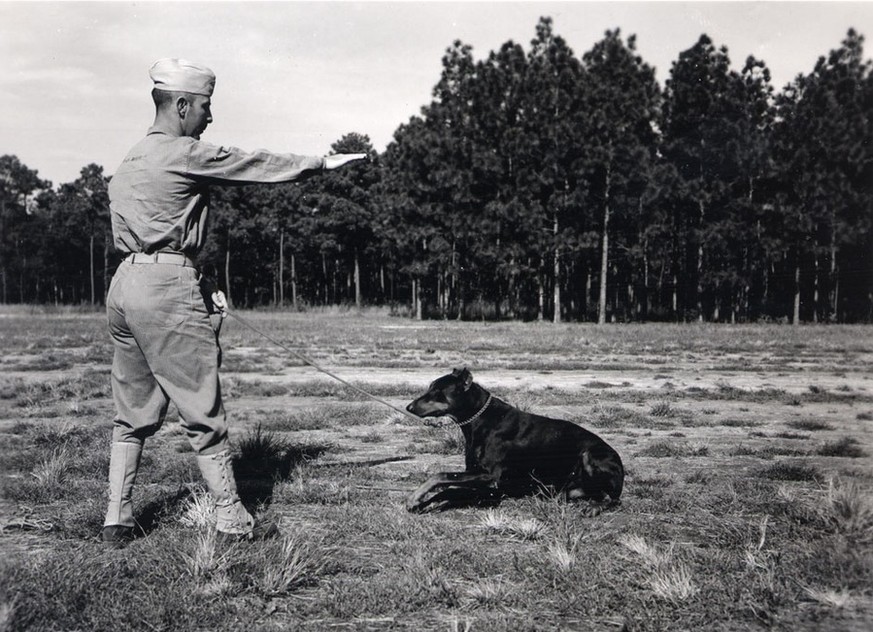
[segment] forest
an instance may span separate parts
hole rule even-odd
[[[209,243],[198,258],[203,274],[214,278],[235,307],[307,310],[318,306],[385,306],[399,315],[423,318],[600,322],[872,322],[873,313],[873,63],[863,55],[864,36],[850,28],[839,46],[821,56],[812,70],[775,89],[765,61],[749,57],[734,70],[727,49],[703,35],[673,62],[663,87],[637,51],[635,37],[612,30],[580,57],[557,32],[550,18],[541,18],[528,48],[510,41],[478,60],[469,45],[456,41],[446,50],[431,102],[398,128],[384,152],[375,151],[365,130],[351,131],[333,143],[331,152],[366,152],[371,160],[288,184],[212,188]],[[0,300],[4,304],[101,304],[121,255],[114,250],[109,222],[108,175],[100,165],[86,164],[75,181],[55,186],[13,155],[1,155],[0,168]]]

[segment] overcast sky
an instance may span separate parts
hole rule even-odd
[[[818,57],[839,46],[850,26],[873,38],[873,2],[333,2],[0,2],[0,154],[12,154],[56,185],[74,180],[83,166],[96,161],[110,176],[129,149],[144,133],[153,120],[148,68],[157,57],[181,57],[204,63],[218,74],[212,109],[215,121],[202,139],[221,144],[306,154],[327,154],[331,144],[350,131],[369,135],[377,151],[383,151],[396,129],[428,103],[440,73],[442,55],[456,38],[471,46],[478,60],[510,39],[529,49],[539,16],[552,16],[555,30],[580,57],[609,29],[620,27],[623,35],[637,34],[637,49],[663,85],[672,63],[704,33],[727,48],[734,67],[739,69],[749,54],[767,62],[777,88],[812,69]],[[864,57],[871,58],[869,41]]]

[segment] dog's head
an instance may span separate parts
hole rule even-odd
[[[441,377],[432,382],[425,393],[406,406],[408,411],[420,417],[436,417],[455,414],[464,409],[468,399],[469,391],[473,383],[473,376],[467,368],[454,369],[452,373]]]

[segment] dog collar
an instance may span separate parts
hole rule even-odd
[[[490,393],[484,405],[474,416],[467,420],[463,422],[456,422],[459,427],[465,426],[470,424],[479,418],[483,414],[490,404],[493,398],[493,397]]]

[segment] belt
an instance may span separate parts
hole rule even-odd
[[[151,254],[141,253],[131,253],[126,258],[127,261],[134,264],[158,263],[165,264],[170,264],[196,268],[196,264],[191,258],[184,254],[179,252],[156,252]]]

